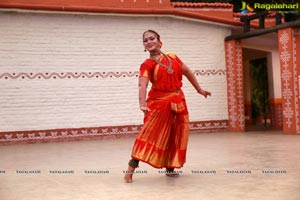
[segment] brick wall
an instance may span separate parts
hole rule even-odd
[[[230,34],[230,30],[216,25],[168,17],[148,17],[77,14],[13,12],[0,12],[0,89],[1,93],[0,104],[0,126],[1,140],[12,139],[16,135],[9,135],[10,132],[19,133],[26,131],[64,129],[68,128],[73,129],[84,127],[99,127],[136,126],[142,123],[142,113],[138,110],[137,91],[137,77],[139,66],[148,55],[144,52],[141,37],[144,30],[151,29],[157,30],[161,35],[163,43],[163,50],[175,52],[196,74],[202,87],[210,90],[213,94],[211,98],[205,99],[197,94],[189,83],[184,79],[184,88],[187,98],[191,121],[196,123],[195,126],[205,126],[204,122],[210,122],[207,126],[219,127],[211,122],[227,120],[227,107],[225,61],[223,43],[224,37]],[[203,121],[202,125],[196,124]]]

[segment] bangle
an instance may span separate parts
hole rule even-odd
[[[202,89],[203,88],[199,88],[197,91],[197,93],[201,93],[200,92]]]

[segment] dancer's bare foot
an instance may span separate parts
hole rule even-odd
[[[178,177],[180,174],[178,172],[174,171],[174,168],[169,168],[167,169],[166,170],[166,176],[171,177]]]
[[[166,176],[171,177],[177,177],[181,174],[177,173],[166,173]]]
[[[131,183],[132,181],[132,179],[135,168],[128,166],[128,168],[124,177],[125,182],[127,183]]]

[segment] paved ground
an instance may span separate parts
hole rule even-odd
[[[134,138],[124,138],[120,139],[61,143],[29,144],[6,146],[0,146],[0,200],[106,200],[110,199],[143,200],[151,199],[174,200],[198,199],[205,200],[300,200],[300,135],[284,135],[279,131],[264,131],[256,132],[252,131],[244,133],[232,133],[228,132],[218,133],[194,134],[190,135],[186,166],[180,170],[181,176],[177,178],[166,177],[163,170],[154,169],[142,162],[136,173],[132,184],[128,184],[123,181],[123,172],[126,168]]]

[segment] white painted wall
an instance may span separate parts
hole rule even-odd
[[[137,94],[137,77],[131,74],[138,72],[140,64],[149,55],[143,51],[142,34],[146,29],[154,29],[160,33],[163,44],[163,50],[174,52],[189,66],[194,70],[202,70],[206,75],[197,76],[202,87],[212,92],[212,97],[207,99],[197,94],[189,83],[185,79],[183,88],[186,94],[189,108],[191,121],[218,120],[228,119],[227,114],[227,97],[226,80],[225,69],[224,37],[230,34],[230,29],[220,26],[170,17],[153,16],[149,17],[76,14],[50,13],[33,13],[5,12],[1,11],[0,16],[0,90],[1,94],[0,103],[0,131],[10,131],[109,126],[141,124],[143,116],[138,107]],[[105,78],[100,76],[96,77],[98,71],[102,76],[111,75]],[[83,77],[77,75],[82,73],[88,73]],[[220,74],[213,74],[220,69]]]

